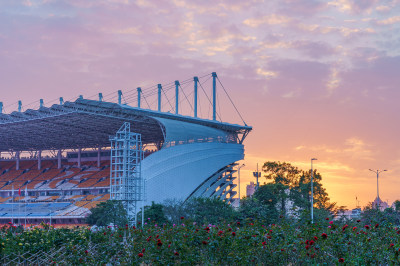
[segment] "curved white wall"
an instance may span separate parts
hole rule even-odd
[[[166,148],[152,154],[142,161],[142,175],[146,181],[146,190],[147,196],[146,205],[150,205],[152,201],[157,202],[162,202],[166,199],[177,199],[184,200],[204,181],[214,173],[223,167],[244,158],[244,146],[240,144],[222,143],[193,143],[179,145]]]

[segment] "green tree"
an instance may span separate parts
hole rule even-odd
[[[286,214],[286,204],[288,197],[288,193],[289,189],[295,185],[298,179],[298,174],[299,176],[300,171],[297,167],[293,166],[289,163],[283,162],[268,161],[263,164],[262,170],[265,174],[265,178],[268,180],[272,180],[273,184],[280,184],[279,187],[276,187],[276,194],[280,201],[280,210],[281,214]]]
[[[122,226],[128,223],[127,213],[126,212],[121,201],[113,200],[108,200],[107,202],[102,202],[95,207],[91,209],[91,213],[86,219],[86,221],[89,225],[106,226],[112,223],[115,225]]]
[[[164,209],[163,211],[164,206],[161,204],[154,203],[154,201],[153,201],[151,206],[145,206],[144,209],[144,218],[146,219],[145,221],[146,223],[148,219],[149,220],[158,224],[162,224],[167,222],[167,219],[164,213]],[[138,214],[138,220],[140,223],[142,214],[141,210]]]
[[[395,211],[400,212],[400,201],[398,200],[397,199],[394,203],[395,209]]]
[[[262,169],[265,174],[265,178],[272,181],[273,184],[279,184],[280,186],[276,188],[277,190],[276,195],[278,199],[280,212],[282,214],[286,214],[288,201],[292,203],[292,214],[295,214],[299,217],[310,217],[311,205],[310,206],[311,198],[311,171],[304,171],[286,162],[267,161],[264,164]],[[336,203],[331,203],[325,188],[323,187],[321,174],[314,170],[313,175],[313,191],[314,209],[324,210],[320,212],[316,211],[314,212],[322,214],[318,216],[326,216],[327,212],[333,212],[335,208]]]
[[[185,213],[187,218],[190,218],[195,221],[199,223],[210,223],[215,224],[219,223],[223,221],[229,221],[235,218],[235,212],[232,206],[225,202],[217,198],[205,198],[201,197],[199,198],[195,198],[191,199],[184,203]]]
[[[281,188],[281,184],[272,184],[270,183],[259,187],[252,197],[245,198],[241,200],[240,207],[238,211],[238,218],[242,220],[249,219],[258,220],[267,223],[275,223],[279,215],[278,211],[277,206],[279,195]]]

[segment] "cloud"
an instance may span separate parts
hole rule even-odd
[[[376,23],[379,25],[391,25],[396,23],[400,23],[400,16],[396,16],[392,17],[382,20],[377,21]]]
[[[286,24],[292,20],[289,17],[281,15],[274,14],[270,14],[259,18],[250,18],[243,21],[243,24],[250,27],[255,28],[257,28],[262,25],[282,25]]]

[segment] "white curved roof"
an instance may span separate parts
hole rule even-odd
[[[165,142],[180,141],[184,141],[204,139],[211,139],[209,138],[215,139],[219,138],[227,140],[228,136],[227,132],[215,128],[207,127],[202,125],[174,120],[167,119],[158,117],[152,117],[160,122],[165,128]]]

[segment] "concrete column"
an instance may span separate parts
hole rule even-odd
[[[81,167],[81,148],[79,148],[78,151],[78,167]]]
[[[39,152],[38,150],[38,170],[41,170],[41,151],[42,153],[41,149]]]
[[[20,153],[21,152],[17,151],[15,157],[16,155],[16,170],[19,170],[20,166],[19,168],[20,164]]]
[[[100,166],[101,151],[101,147],[99,147],[98,149],[97,164],[98,169]]]
[[[58,157],[58,169],[61,169],[61,150],[58,150],[57,159]]]

